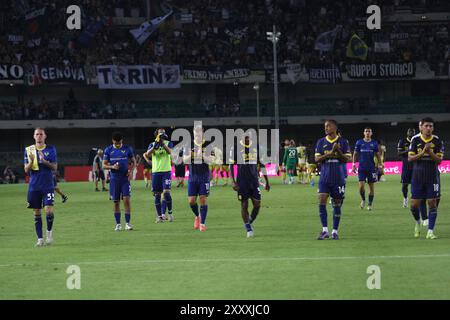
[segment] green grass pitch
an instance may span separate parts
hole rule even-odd
[[[113,232],[115,223],[107,193],[95,193],[91,183],[61,183],[60,187],[69,195],[69,201],[63,205],[58,196],[55,207],[54,245],[36,249],[32,212],[26,208],[26,185],[0,185],[0,299],[450,299],[450,257],[449,176],[442,177],[443,194],[436,228],[437,240],[425,240],[426,231],[423,227],[420,239],[413,239],[413,221],[409,210],[402,208],[401,187],[398,176],[388,176],[386,182],[377,184],[374,211],[360,210],[356,179],[350,178],[347,185],[340,230],[341,241],[320,241],[314,240],[321,229],[316,202],[316,189],[306,185],[282,185],[274,179],[271,192],[263,192],[263,207],[255,224],[255,238],[247,239],[240,215],[240,207],[235,192],[229,187],[213,187],[210,198],[206,234],[193,230],[193,216],[187,203],[187,189],[173,189],[175,223],[154,224],[153,198],[150,190],[145,188],[142,181],[133,182],[132,208],[134,231]],[[68,265],[79,265],[81,272],[81,290],[69,290],[65,284],[69,276],[66,272]],[[368,277],[367,268],[372,265],[380,266],[381,273],[381,289],[369,290],[366,285]],[[328,206],[330,225],[332,211]]]

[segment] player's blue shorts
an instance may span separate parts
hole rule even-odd
[[[131,195],[131,187],[130,182],[127,177],[122,177],[120,178],[112,178],[110,181],[110,186],[109,190],[110,194],[110,200],[115,201],[119,201],[125,197],[130,197]]]
[[[242,182],[238,182],[237,184],[239,188],[238,193],[238,199],[241,200],[247,200],[251,198],[255,200],[261,200],[261,194],[259,184],[259,182],[255,183]]]
[[[320,181],[319,180],[318,189],[318,193],[323,193],[328,194],[334,199],[344,199],[345,195],[345,183],[343,184],[333,184]]]
[[[41,191],[28,191],[27,200],[28,204],[28,208],[35,209],[42,209],[44,205],[45,206],[53,206],[55,194],[54,193],[54,189],[49,189],[51,190]]]
[[[375,169],[358,169],[358,181],[367,181],[367,183],[373,183],[378,181],[378,171]]]
[[[401,183],[404,184],[411,184],[412,177],[412,173],[413,171],[411,168],[410,170],[404,169],[406,170],[402,170],[401,179]]]
[[[440,183],[417,183],[413,181],[412,180],[411,187],[411,198],[414,199],[435,199],[440,198]]]
[[[168,172],[153,172],[152,175],[152,190],[155,194],[155,192],[161,193],[164,190],[171,189],[171,173],[170,171]]]
[[[189,197],[194,196],[208,196],[210,192],[210,181],[194,180],[189,179],[188,184],[188,195]]]

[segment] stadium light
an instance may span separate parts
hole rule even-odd
[[[279,41],[281,34],[280,32],[277,32],[276,27],[277,26],[273,25],[273,31],[271,32],[266,32],[267,36],[267,40],[271,41],[273,45],[273,52],[274,86],[274,101],[275,125],[275,129],[279,129],[279,115],[278,92],[278,79],[277,56],[277,42]]]
[[[257,115],[257,128],[258,136],[259,138],[260,122],[260,113],[259,96],[259,92],[260,88],[259,83],[255,83],[253,87],[253,88],[256,92],[256,97]]]

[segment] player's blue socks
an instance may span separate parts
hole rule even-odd
[[[406,184],[402,186],[402,190],[403,196],[405,199],[408,197],[408,185]]]
[[[158,216],[161,216],[161,196],[162,195],[158,194],[156,195],[155,196],[154,202],[155,206],[156,212]]]
[[[319,207],[319,214],[321,222],[323,227],[327,227],[327,213],[326,204],[320,204]]]
[[[413,217],[418,224],[420,221],[420,215],[419,208],[415,208],[411,206],[411,208],[410,209],[413,216]]]
[[[369,193],[368,201],[368,205],[371,206],[373,202],[374,198],[374,195],[370,195]]]
[[[437,208],[430,208],[429,211],[428,215],[429,221],[428,230],[434,230],[435,225],[437,217]]]
[[[244,224],[244,225],[247,231],[248,232],[252,231],[252,227],[250,223],[248,223]]]
[[[196,217],[199,216],[199,208],[197,203],[193,204],[193,205],[191,204],[190,206],[192,211]]]
[[[125,212],[125,220],[127,224],[129,224],[131,219],[131,214],[129,212]]]
[[[164,214],[166,210],[165,206],[166,206],[169,214],[172,214],[172,201],[171,194],[169,193],[164,193],[164,200],[165,200],[163,204],[163,212]]]
[[[366,200],[365,195],[365,191],[360,191],[360,195],[362,200],[365,201]]]
[[[422,219],[423,220],[424,220],[428,219],[427,210],[427,204],[426,199],[423,199],[421,202],[420,207],[419,205],[420,215]]]
[[[42,222],[41,215],[35,215],[34,219],[35,221],[35,226],[36,234],[39,240],[43,238],[42,231]]]
[[[51,214],[47,214],[46,216],[47,228],[48,231],[51,231],[52,229],[53,224],[54,220],[54,215],[52,212]]]
[[[341,216],[341,208],[340,206],[338,207],[334,207],[333,210],[333,230],[338,230],[339,225]]]
[[[205,224],[207,214],[208,206],[206,205],[201,205],[200,208],[200,214],[201,220],[201,224]]]
[[[121,212],[115,212],[114,215],[116,222],[116,224],[120,224],[121,216]]]

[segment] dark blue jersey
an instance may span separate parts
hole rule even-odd
[[[345,162],[341,160],[334,154],[333,156],[322,161],[320,168],[320,181],[325,183],[332,184],[338,184],[340,185],[345,184],[346,173],[346,169]],[[315,153],[316,156],[322,156],[320,155],[330,154],[334,144],[336,143],[340,144],[340,149],[343,154],[351,156],[351,151],[347,140],[339,136],[332,140],[327,136],[318,140],[316,144]]]
[[[376,166],[375,167],[375,162],[374,158],[376,154],[379,150],[379,147],[377,141],[371,140],[367,142],[363,139],[361,139],[356,142],[355,151],[358,155],[359,168],[366,170],[374,170]]]
[[[56,147],[49,145],[44,145],[44,147],[39,149],[35,146],[31,146],[25,149],[24,154],[24,164],[29,164],[29,154],[33,152],[35,160],[34,162],[35,164],[29,172],[30,179],[29,186],[29,191],[45,191],[52,190],[54,187],[53,171],[47,166],[43,164],[39,156],[38,151],[42,151],[45,160],[53,163],[57,163],[57,156]]]
[[[403,152],[403,155],[401,156],[402,162],[402,171],[410,170],[414,169],[413,168],[414,163],[408,161],[408,153],[412,138],[407,137],[399,140],[397,148],[398,152]]]
[[[414,160],[413,174],[412,179],[413,183],[424,184],[439,183],[439,175],[438,166],[436,162],[432,159],[428,153],[425,153],[422,157],[415,161]],[[428,139],[426,139],[421,135],[417,135],[412,138],[411,144],[409,148],[409,155],[415,155],[421,153],[427,143],[431,143],[431,148],[435,154],[439,156],[443,156],[444,148],[442,142],[438,137],[434,135]]]
[[[232,148],[230,154],[229,163],[237,164],[237,176],[236,180],[238,184],[245,184],[253,186],[259,186],[258,157],[258,153],[257,146],[253,146],[252,143],[247,145],[242,142],[239,142],[240,145]]]
[[[202,143],[197,143],[196,141],[192,141],[190,150],[184,150],[183,153],[187,155],[187,154],[191,153],[191,162],[189,165],[189,181],[209,181],[210,179],[209,165],[204,159],[206,144],[204,140]]]
[[[113,145],[111,145],[106,148],[104,152],[104,156],[103,160],[107,160],[110,165],[119,164],[119,169],[117,170],[111,169],[111,178],[113,179],[125,177],[127,176],[128,170],[129,159],[134,158],[134,152],[131,146],[123,145],[119,148],[117,148]]]

